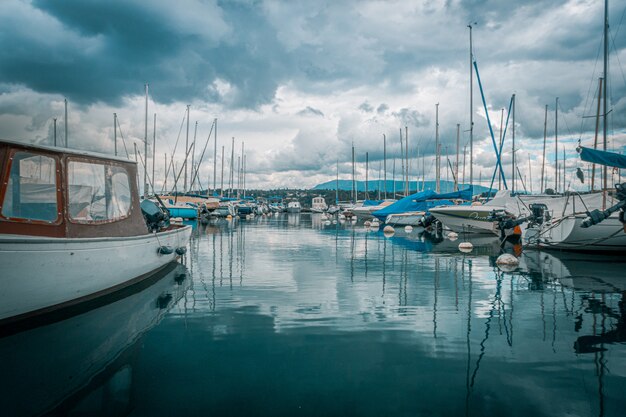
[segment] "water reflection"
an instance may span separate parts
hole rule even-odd
[[[185,268],[178,264],[173,264],[146,280],[153,283],[141,291],[85,313],[56,323],[0,338],[0,356],[2,360],[2,370],[0,374],[0,405],[3,415],[22,416],[46,414],[65,415],[74,410],[90,415],[127,415],[133,408],[133,390],[136,362],[140,349],[137,342],[142,335],[157,324],[172,306],[176,304],[188,286],[188,280],[184,280]]]
[[[477,239],[472,254],[459,253],[458,243],[423,233],[399,231],[393,236],[349,222],[328,223],[316,215],[278,215],[243,221],[214,220],[195,229],[189,252],[190,286],[161,322],[141,336],[141,349],[135,347],[131,370],[116,377],[122,381],[129,372],[134,415],[265,415],[621,415],[626,404],[623,395],[626,384],[626,350],[624,343],[624,264],[619,260],[540,252],[525,252],[519,269],[503,273],[494,262],[500,251],[497,239]]]

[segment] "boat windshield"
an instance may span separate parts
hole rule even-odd
[[[68,166],[68,198],[69,216],[72,221],[83,223],[118,220],[128,216],[131,205],[131,198],[129,178],[127,172],[123,167],[93,162],[75,161],[71,160]]]
[[[47,156],[34,154],[29,152],[16,152],[12,158],[9,176],[2,204],[2,216],[11,219],[23,219],[53,223],[59,218],[56,167],[57,162],[54,158]]]

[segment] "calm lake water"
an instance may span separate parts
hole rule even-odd
[[[487,416],[623,416],[626,411],[626,264],[625,258],[540,252],[525,252],[519,269],[506,273],[494,266],[499,244],[491,238],[471,239],[476,247],[471,254],[459,253],[455,242],[399,231],[392,238],[352,223],[325,224],[318,215],[283,215],[231,223],[224,221],[196,227],[185,265],[162,271],[150,286],[112,303],[67,320],[0,338],[0,408],[2,415],[207,416]]]

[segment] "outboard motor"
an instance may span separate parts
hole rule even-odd
[[[619,216],[619,220],[624,226],[624,230],[626,233],[626,221],[624,213],[626,206],[626,183],[615,184],[616,192],[616,196],[619,201],[617,204],[604,210],[595,209],[590,212],[587,212],[587,218],[582,222],[581,227],[586,228],[598,224],[609,217],[615,212],[620,211]]]
[[[529,227],[535,226],[539,226],[551,219],[548,209],[547,205],[542,203],[534,203],[529,205],[529,208],[532,214],[528,217],[529,219]]]
[[[140,204],[142,212],[148,228],[150,232],[157,232],[162,229],[169,227],[169,212],[164,211],[164,210],[151,200],[145,199]]]
[[[432,225],[435,222],[436,218],[430,213],[426,215],[418,222],[420,223],[422,227],[427,228]]]

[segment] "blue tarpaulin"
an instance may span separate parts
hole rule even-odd
[[[438,194],[431,190],[427,190],[410,195],[382,209],[371,213],[383,222],[388,215],[393,214],[415,211],[427,211],[433,207],[443,205],[451,205],[454,203],[450,200],[460,199],[465,200],[471,200],[472,196],[471,188],[469,189],[450,193]]]
[[[593,163],[602,165],[626,169],[626,155],[625,155],[583,147],[579,147],[578,149],[582,160]]]
[[[364,200],[363,202],[363,206],[366,207],[371,206],[375,206],[379,205],[384,201],[382,200]]]

